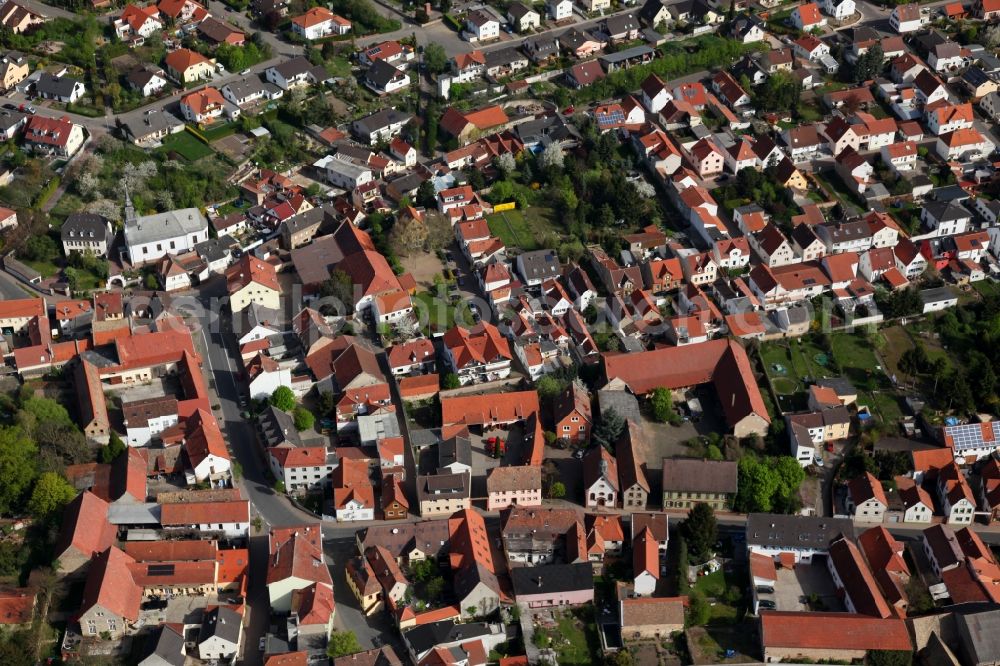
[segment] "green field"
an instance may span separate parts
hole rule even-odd
[[[166,137],[163,141],[163,150],[175,152],[187,160],[193,162],[212,154],[212,149],[203,143],[187,131],[182,131]]]
[[[446,331],[455,325],[456,314],[459,308],[466,307],[462,301],[457,304],[451,302],[448,298],[446,291],[441,298],[428,291],[418,293],[413,297],[423,325],[423,329],[425,333]],[[470,311],[463,310],[460,322],[466,325],[472,325],[472,319]]]
[[[542,249],[542,238],[548,234],[557,234],[552,222],[553,212],[549,208],[533,207],[527,209],[506,211],[488,216],[487,220],[491,232],[502,239],[505,245],[509,248],[517,247],[527,251]]]
[[[850,380],[859,391],[859,403],[870,407],[874,413],[886,423],[893,423],[903,415],[897,394],[888,375],[891,370],[882,369],[869,339],[863,335],[845,332],[837,332],[829,335],[831,349],[827,350],[820,347],[813,336],[768,343],[761,346],[760,352],[765,371],[770,379],[784,411],[802,408],[808,385],[820,378],[840,375]],[[838,371],[821,364],[822,355],[832,355],[839,367]],[[894,340],[888,337],[887,342],[890,346]],[[887,354],[891,355],[891,349],[887,349]]]
[[[558,617],[556,629],[547,631],[557,656],[557,662],[562,666],[588,665],[600,662],[600,643],[596,626],[593,620],[593,608],[571,612],[567,612]]]

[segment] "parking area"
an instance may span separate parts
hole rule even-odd
[[[103,383],[103,389],[107,392],[121,395],[127,398],[126,402],[133,402],[146,399],[180,395],[180,384],[177,377],[168,375],[160,378],[155,377],[148,383],[123,384],[115,385]]]
[[[774,595],[759,595],[763,598],[772,598],[778,611],[845,611],[843,604],[838,597],[836,589],[827,567],[825,558],[818,556],[813,559],[813,564],[798,564],[792,569],[778,568]]]

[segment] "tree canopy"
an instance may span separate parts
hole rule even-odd
[[[315,417],[312,412],[302,406],[298,405],[294,407],[293,414],[294,425],[297,431],[302,431],[309,430],[313,428],[315,421]]]
[[[335,630],[330,633],[327,652],[329,657],[334,658],[353,654],[363,651],[353,631],[341,631]]]
[[[295,408],[296,402],[294,394],[290,388],[286,386],[280,386],[273,391],[270,400],[270,404],[280,410],[290,412]]]
[[[739,462],[738,490],[734,506],[738,512],[764,512],[791,513],[799,507],[798,489],[805,476],[805,471],[794,458],[787,456],[765,458],[752,455],[744,455]]]
[[[28,503],[28,509],[31,515],[38,519],[49,519],[60,513],[65,506],[75,498],[77,490],[59,474],[52,472],[45,472],[38,478]]]
[[[0,427],[0,514],[9,515],[20,506],[25,494],[32,484],[36,475],[37,449],[34,443],[19,427]]]
[[[700,563],[708,560],[712,556],[715,544],[718,538],[717,522],[713,510],[707,503],[699,502],[690,510],[686,519],[680,523],[679,530],[696,562]]]
[[[596,426],[593,427],[591,438],[594,443],[604,447],[610,451],[613,451],[616,442],[624,430],[626,424],[624,418],[613,408],[609,408],[601,412],[601,417]]]

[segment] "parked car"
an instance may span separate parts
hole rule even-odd
[[[814,458],[813,463],[818,467],[823,467],[824,463],[823,459],[820,455],[816,455]]]
[[[775,602],[768,600],[758,600],[758,608],[768,610],[775,610],[776,606]]]
[[[773,594],[775,589],[771,586],[762,585],[756,586],[756,590],[758,593]]]

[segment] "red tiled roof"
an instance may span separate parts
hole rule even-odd
[[[19,625],[28,623],[32,620],[36,597],[35,589],[30,588],[12,588],[0,590],[0,625]]]
[[[161,505],[161,525],[166,526],[179,526],[218,523],[249,523],[249,504],[247,500],[232,500],[215,502],[203,501],[170,503]]]
[[[245,253],[238,262],[227,270],[226,275],[229,293],[231,294],[245,287],[252,282],[280,292],[280,287],[277,277],[275,267],[271,264],[261,260],[249,253]]]
[[[770,418],[753,374],[749,360],[743,347],[731,340],[715,340],[681,347],[662,348],[650,351],[626,354],[602,354],[606,379],[620,378],[635,394],[646,394],[659,387],[670,389],[688,387],[713,381],[728,420],[732,425],[753,412],[769,423]]]
[[[86,558],[105,550],[114,543],[117,529],[108,522],[107,515],[109,504],[89,491],[84,491],[73,500],[66,508],[61,528],[61,536],[56,548],[56,554],[65,553],[67,549],[72,548]]]
[[[136,561],[117,548],[112,546],[95,557],[88,571],[81,606],[81,614],[96,606],[112,614],[134,621],[138,619],[142,594],[141,588],[136,584],[129,567]]]
[[[795,612],[761,611],[761,641],[765,649],[769,647],[826,650],[866,650],[871,649],[905,651],[913,650],[905,622],[899,619],[881,619],[849,613],[819,612]]]
[[[167,67],[182,74],[189,68],[196,65],[210,62],[206,57],[195,51],[185,48],[180,48],[167,54],[165,61]]]

